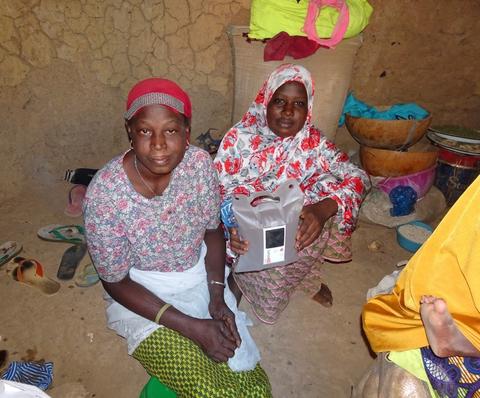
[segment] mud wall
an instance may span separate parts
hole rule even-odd
[[[231,24],[248,24],[250,0],[1,0],[0,6],[0,135],[2,162],[0,169],[0,201],[13,197],[33,186],[50,189],[60,184],[65,168],[96,167],[128,147],[122,120],[125,96],[130,86],[141,78],[160,75],[176,80],[190,93],[193,104],[193,137],[212,127],[225,131],[230,121],[233,96],[233,68],[226,27]],[[480,36],[480,3],[474,0],[458,0],[454,7],[446,0],[404,1],[400,2],[371,0],[375,10],[370,24],[364,33],[365,40],[355,63],[352,85],[357,97],[372,104],[386,104],[413,101],[423,105],[434,114],[435,121],[461,123],[471,127],[480,126],[480,76],[475,61],[480,45],[476,39]]]
[[[402,102],[417,102],[433,113],[433,123],[463,124],[473,128],[480,128],[480,69],[478,65],[478,56],[480,48],[480,2],[473,0],[461,0],[453,3],[447,0],[399,1],[386,1],[376,0],[371,2],[375,10],[370,23],[364,33],[365,42],[357,57],[353,78],[352,87],[357,96],[371,104],[384,105]]]

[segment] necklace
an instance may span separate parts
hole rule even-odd
[[[157,196],[156,192],[155,192],[145,180],[140,172],[138,168],[136,153],[134,156],[134,166],[137,173],[145,187],[155,196]]]

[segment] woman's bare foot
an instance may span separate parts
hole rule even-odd
[[[321,286],[320,290],[313,296],[313,299],[325,307],[331,307],[333,304],[333,296],[331,291],[326,284],[322,283]]]
[[[480,352],[466,338],[459,330],[448,310],[446,302],[443,299],[432,296],[426,295],[421,297],[420,304],[420,310],[421,316],[426,332],[430,347],[435,354],[440,357],[457,356],[469,356],[480,357]]]

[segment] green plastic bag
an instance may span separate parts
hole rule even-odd
[[[292,36],[307,36],[303,29],[309,3],[309,0],[300,0],[297,4],[297,0],[252,0],[251,7],[250,24],[248,37],[252,39],[266,39],[271,38],[283,30]],[[368,25],[373,9],[367,0],[346,0],[349,13],[349,23],[344,38],[354,37],[358,34]],[[315,24],[316,25],[317,33],[320,38],[330,38],[338,19],[339,13],[335,7],[325,6],[320,12]]]
[[[160,382],[156,377],[151,377],[147,383],[142,390],[139,398],[175,398],[177,397],[176,393],[171,390]]]

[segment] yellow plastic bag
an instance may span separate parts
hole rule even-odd
[[[251,6],[250,27],[248,37],[252,39],[266,39],[271,38],[283,30],[292,36],[307,36],[303,29],[307,13],[309,2],[308,0],[300,0],[297,4],[297,0],[252,0]],[[349,23],[344,38],[352,37],[358,34],[368,25],[373,9],[367,0],[346,0],[349,13]],[[326,6],[322,8],[316,21],[316,26],[318,37],[323,38],[330,38],[338,20],[339,12],[335,7]]]

